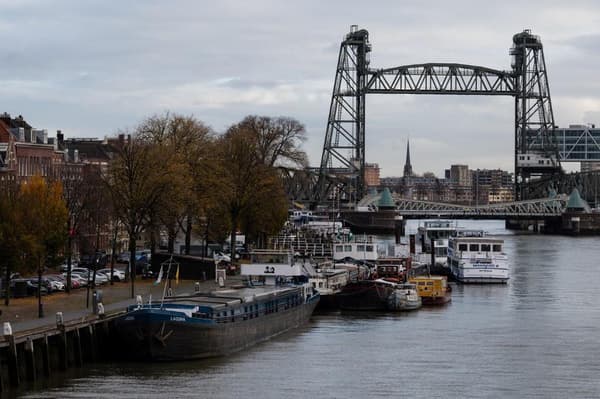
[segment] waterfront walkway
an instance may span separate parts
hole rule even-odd
[[[0,323],[10,321],[14,333],[50,326],[56,326],[56,312],[63,312],[64,322],[79,321],[98,317],[92,313],[92,290],[90,289],[89,307],[86,307],[86,288],[79,288],[68,293],[60,292],[42,297],[45,318],[38,318],[38,302],[37,297],[11,298],[9,306],[5,306],[3,297],[1,300],[0,309],[2,313],[0,317]],[[131,284],[123,282],[119,283],[115,282],[112,286],[108,284],[97,288],[102,291],[102,302],[104,306],[106,315],[124,310],[128,305],[136,303],[131,297]],[[152,302],[161,300],[165,283],[154,285],[154,280],[135,280],[135,294],[142,296],[144,303],[148,301],[150,295],[152,295]],[[181,280],[178,284],[172,281],[171,285],[174,295],[193,292],[195,281]],[[200,291],[211,291],[218,287],[214,280],[200,281]],[[226,285],[240,283],[240,276],[227,276]]]

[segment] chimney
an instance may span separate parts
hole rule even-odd
[[[48,133],[47,129],[43,129],[42,132],[42,138],[43,144],[48,144]]]
[[[119,144],[123,145],[124,144],[125,136],[124,134],[119,134],[118,136],[118,140]]]
[[[77,149],[75,149],[74,152],[74,160],[72,160],[76,163],[80,162],[79,161],[79,154]]]
[[[61,131],[62,130],[57,130],[57,135],[56,135],[59,147],[60,148],[62,147],[64,140],[64,136]]]

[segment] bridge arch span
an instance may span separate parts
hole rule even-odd
[[[452,63],[423,63],[398,66],[393,68],[375,69],[369,71],[369,76],[365,89],[366,93],[381,93],[440,94],[469,95],[515,95],[515,80],[512,72],[498,70],[486,67],[466,64]]]

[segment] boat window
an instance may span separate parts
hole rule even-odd
[[[427,282],[427,285],[432,286],[433,284],[433,282]]]
[[[467,244],[459,244],[459,251],[467,251]]]
[[[496,252],[501,252],[502,250],[502,246],[498,244],[494,244],[493,247],[493,251]]]
[[[484,252],[488,252],[492,249],[491,248],[490,244],[481,244],[481,251]]]
[[[365,246],[363,245],[357,245],[357,250],[358,252],[362,252],[365,251]]]
[[[350,245],[344,245],[344,251],[347,252],[351,252],[352,250],[352,246]]]
[[[479,244],[470,244],[469,247],[469,251],[474,252],[479,252]]]
[[[336,251],[341,252],[343,251],[343,245],[337,245],[336,247]]]
[[[367,245],[366,247],[366,251],[369,252],[373,252],[373,246],[371,245]]]

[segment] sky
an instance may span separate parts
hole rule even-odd
[[[431,62],[456,62],[509,71],[512,36],[526,28],[542,38],[555,120],[561,128],[571,124],[600,123],[600,2],[568,0],[482,2],[478,1],[324,1],[320,0],[118,1],[70,1],[0,0],[0,111],[22,116],[36,128],[47,129],[53,136],[58,128],[68,137],[107,137],[136,125],[147,116],[168,111],[197,117],[219,133],[248,115],[289,116],[306,125],[307,137],[304,147],[313,166],[320,162],[340,41],[354,24],[369,31],[372,69]],[[379,163],[382,176],[402,175],[408,136],[410,140],[412,168],[417,173],[431,171],[440,176],[450,164],[467,164],[472,168],[500,168],[512,170],[514,137],[514,98],[486,96],[368,95],[366,102],[366,161]]]

